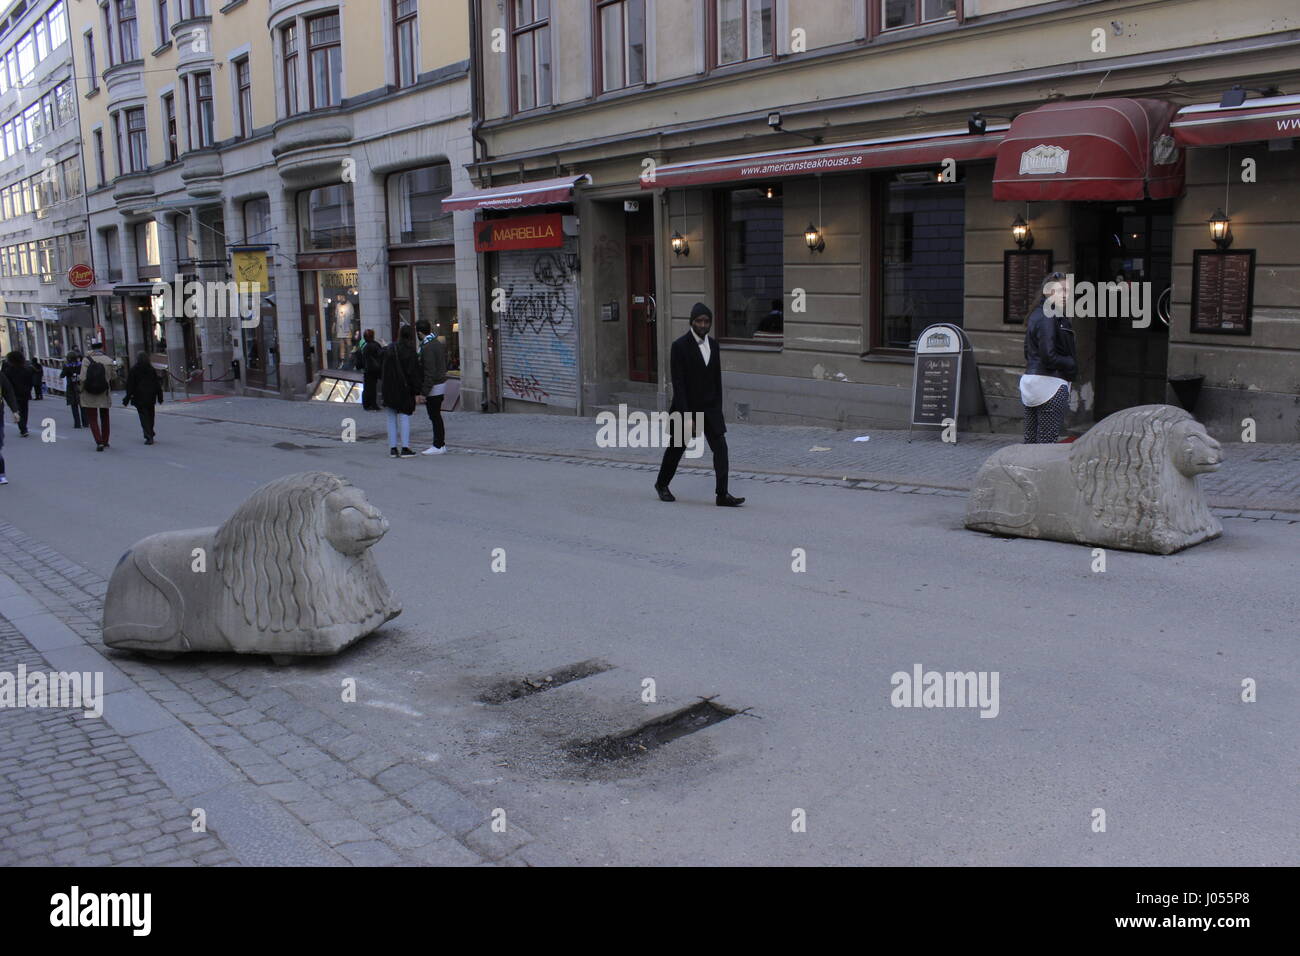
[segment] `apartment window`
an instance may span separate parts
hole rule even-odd
[[[214,141],[214,115],[213,92],[211,74],[207,72],[193,74],[196,112],[197,149],[212,147]]]
[[[112,113],[109,118],[113,128],[113,134],[117,174],[120,176],[127,172],[125,155],[123,145],[123,134],[120,113]]]
[[[145,112],[143,108],[126,110],[125,115],[130,172],[142,172],[148,170],[147,149],[147,138],[145,118]]]
[[[31,81],[34,77],[37,60],[35,40],[31,33],[26,33],[16,46],[17,54],[18,77],[20,81],[25,84]]]
[[[99,77],[97,68],[95,44],[93,31],[87,31],[84,35],[85,50],[89,74],[88,78],[89,82],[88,92],[97,90],[99,86]]]
[[[105,162],[105,153],[103,133],[103,129],[95,129],[93,133],[95,166],[97,177],[97,186],[102,187],[106,184],[107,180]]]
[[[110,68],[117,63],[113,41],[113,31],[111,15],[107,2],[101,6],[101,10],[103,21],[103,33],[104,37],[108,63]]]
[[[880,29],[888,30],[956,17],[958,13],[958,0],[880,0]]]
[[[196,18],[208,16],[208,11],[207,0],[181,0],[184,9],[188,9],[190,18]]]
[[[56,119],[56,123],[60,125],[75,118],[75,105],[73,99],[73,93],[71,81],[65,81],[57,86],[54,91],[54,99]]]
[[[157,220],[151,219],[134,226],[136,259],[137,268],[146,268],[160,265],[160,255]]]
[[[164,133],[166,140],[166,154],[169,162],[176,162],[179,158],[179,148],[177,130],[177,121],[174,94],[168,93],[162,96],[162,104],[164,123]]]
[[[964,188],[963,184],[911,183],[889,175],[877,178],[877,207],[880,211],[877,239],[879,277],[874,305],[871,340],[874,347],[903,350],[914,349],[917,336],[927,326],[938,321],[963,326],[964,284]]]
[[[596,33],[599,45],[597,59],[600,71],[600,88],[606,92],[645,83],[645,0],[598,0],[596,11],[598,26]]]
[[[169,12],[170,0],[157,0],[157,15],[156,19],[158,35],[158,44],[160,47],[167,43],[171,39],[170,32]]]
[[[37,54],[39,61],[47,57],[50,51],[48,27],[45,21],[41,20],[34,25],[34,32],[36,40]]]
[[[717,233],[721,240],[718,287],[722,290],[717,337],[780,344],[783,334],[784,213],[781,191],[762,188],[723,190],[718,194],[717,215]]]
[[[136,11],[135,0],[117,0],[117,7],[119,50],[123,62],[139,59],[138,36],[138,23],[136,17]]]
[[[451,173],[449,164],[443,163],[398,173],[390,177],[388,204],[390,242],[398,244],[432,241],[453,241],[452,213],[442,211],[441,200],[451,193]]]
[[[246,57],[234,62],[237,90],[238,127],[240,137],[247,138],[253,133],[253,107],[251,95],[251,72],[249,59]]]
[[[773,0],[715,0],[714,5],[716,44],[715,54],[717,66],[770,56],[774,51],[775,21]]]
[[[244,229],[244,242],[248,244],[260,244],[269,243],[272,238],[272,229],[270,200],[265,196],[245,202],[243,207]]]
[[[515,110],[525,111],[551,104],[551,56],[549,22],[549,0],[511,0],[512,20],[512,46]]]
[[[172,228],[174,243],[174,250],[175,258],[178,264],[188,264],[193,262],[194,256],[191,246],[190,225],[189,217],[182,213],[177,213],[172,220]]]
[[[295,23],[282,28],[281,36],[284,79],[285,113],[290,116],[299,112],[298,71],[298,32]]]
[[[49,26],[51,50],[55,49],[68,40],[68,27],[64,0],[60,0],[51,6],[47,16]]]
[[[339,105],[341,99],[341,68],[340,19],[337,13],[306,19],[311,109],[321,109]]]
[[[416,0],[393,0],[394,38],[396,81],[399,88],[414,84],[418,72],[416,28],[417,22],[417,7]]]
[[[65,198],[75,198],[81,195],[83,191],[82,184],[82,176],[80,163],[77,158],[71,158],[61,162],[60,167],[64,194]]]
[[[355,248],[355,223],[352,184],[346,183],[303,191],[299,195],[298,219],[301,229],[301,240],[300,251],[314,251]]]

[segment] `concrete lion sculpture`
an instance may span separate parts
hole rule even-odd
[[[309,472],[283,477],[256,490],[221,527],[159,533],[139,541],[120,559],[110,579],[103,612],[103,637],[108,646],[164,655],[184,651],[217,651],[271,655],[280,660],[297,655],[326,655],[336,653],[401,613],[401,607],[381,576],[369,549],[388,531],[388,521],[367,500],[363,492],[341,477],[323,472]]]
[[[965,527],[1005,535],[1042,538],[1167,555],[1220,535],[1223,527],[1207,506],[1194,477],[1217,470],[1223,459],[1221,447],[1188,412],[1168,405],[1149,405],[1131,408],[1109,415],[1073,444],[1012,445],[999,450],[980,468],[969,498]]]

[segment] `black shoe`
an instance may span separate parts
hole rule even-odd
[[[399,458],[399,451],[395,446],[390,449],[390,458]]]
[[[152,438],[146,438],[144,443],[147,445],[153,445],[154,443],[154,439]]]
[[[722,507],[737,507],[743,504],[746,499],[742,497],[735,497],[729,494],[716,496],[716,505]]]
[[[400,452],[399,457],[404,458],[416,457],[416,453],[408,447],[403,447]]]
[[[655,485],[655,489],[661,501],[668,502],[672,502],[676,500],[675,497],[666,486]]]
[[[104,450],[105,446],[104,444],[97,444],[96,449],[97,452],[101,452]]]

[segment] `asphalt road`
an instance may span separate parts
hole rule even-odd
[[[113,448],[97,455],[87,432],[63,431],[52,445],[6,432],[10,485],[0,489],[0,516],[106,577],[131,542],[156,531],[218,524],[259,484],[291,472],[319,469],[340,473],[364,489],[393,525],[374,554],[405,608],[400,617],[340,657],[277,668],[258,658],[246,665],[302,700],[339,693],[340,678],[354,676],[374,740],[418,752],[543,841],[589,864],[1296,864],[1300,815],[1297,652],[1300,525],[1228,519],[1224,538],[1168,558],[1110,552],[1106,573],[1095,573],[1089,548],[984,536],[961,529],[962,499],[743,481],[731,490],[750,499],[742,509],[715,508],[710,477],[681,475],[675,505],[657,501],[647,471],[462,454],[391,462],[380,443],[345,444],[268,429],[159,415],[159,445],[143,447],[132,414],[115,408]],[[707,698],[743,713],[622,762],[593,762],[568,755],[570,744],[636,727]],[[891,707],[892,673],[925,670],[998,672],[998,714],[985,720],[976,709]],[[477,700],[494,683],[590,660],[610,669],[504,705]],[[1258,683],[1258,702],[1240,701],[1246,677]],[[794,548],[806,549],[807,571],[791,571]],[[657,702],[642,702],[644,679],[654,679]],[[791,832],[796,807],[806,812],[806,832]],[[505,549],[505,573],[490,570],[496,548]],[[1106,832],[1092,832],[1096,808],[1105,810]]]

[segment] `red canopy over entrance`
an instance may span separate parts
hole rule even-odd
[[[1016,117],[998,149],[993,184],[994,200],[1087,200],[1114,201],[1170,198],[1182,193],[1184,180],[1184,157],[1168,127],[1177,107],[1162,100],[1115,98],[1083,101],[1050,103]]]
[[[1225,108],[1215,104],[1205,104],[1186,107],[1180,110],[1171,125],[1175,139],[1182,146],[1213,146],[1273,139],[1300,138],[1300,96],[1293,95],[1250,100],[1238,106]]]
[[[583,175],[528,182],[468,191],[448,196],[442,200],[442,210],[502,209],[515,208],[571,202],[573,186],[580,182],[590,183],[590,176]]]

